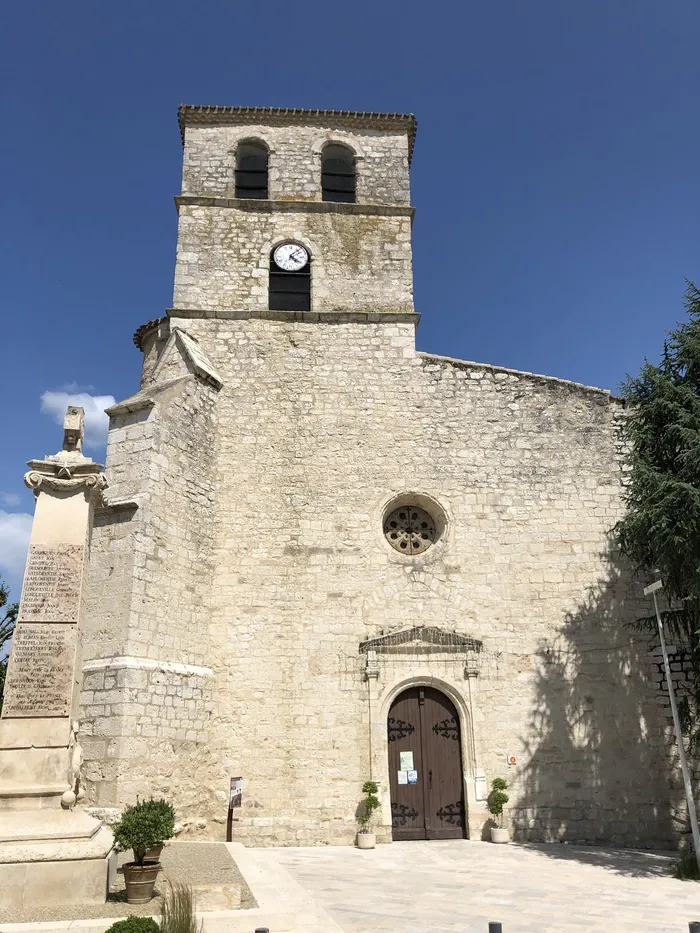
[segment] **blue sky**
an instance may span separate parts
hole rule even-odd
[[[4,5],[0,49],[3,94],[1,166],[4,183],[0,247],[4,402],[0,467],[0,570],[18,594],[33,498],[21,483],[26,461],[60,447],[59,414],[67,394],[82,392],[92,412],[136,390],[141,357],[130,341],[135,328],[171,304],[176,219],[172,196],[178,192],[181,151],[175,112],[180,102],[415,112],[419,125],[412,177],[416,304],[422,316],[417,345],[424,350],[559,376],[613,389],[646,356],[657,357],[665,331],[680,319],[684,278],[698,278],[700,127],[698,119],[700,7],[695,0],[491,0],[454,2],[254,3],[164,0],[113,3],[37,1]],[[91,456],[102,456],[98,413],[91,418]]]

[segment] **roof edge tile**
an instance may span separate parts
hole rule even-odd
[[[302,121],[318,122],[323,121],[359,127],[390,130],[405,125],[409,144],[409,163],[412,157],[417,127],[417,121],[414,114],[381,112],[330,110],[320,110],[297,108],[254,107],[182,104],[178,109],[178,119],[182,141],[184,146],[185,126],[191,125],[248,123],[263,120],[269,123],[290,123]]]

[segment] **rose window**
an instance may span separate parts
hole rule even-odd
[[[416,506],[407,505],[397,508],[388,515],[384,523],[384,534],[390,545],[401,553],[414,555],[422,552],[429,548],[434,541],[436,536],[434,521],[426,511]]]

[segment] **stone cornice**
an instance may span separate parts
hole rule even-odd
[[[355,323],[382,323],[393,322],[418,324],[420,316],[416,311],[352,311],[348,310],[316,312],[275,311],[267,309],[174,309],[166,309],[167,316],[172,319],[189,319],[196,318],[230,320],[241,320],[258,319],[285,322],[325,323],[332,324]]]
[[[321,201],[283,200],[241,199],[228,197],[193,194],[181,194],[174,198],[178,210],[183,206],[196,206],[230,208],[256,213],[329,213],[371,216],[404,216],[413,219],[416,209],[409,205],[347,203]]]
[[[102,503],[103,493],[108,484],[102,465],[85,459],[79,454],[75,456],[58,454],[54,459],[32,460],[27,463],[31,469],[24,475],[25,485],[34,490],[36,496],[41,491],[72,492],[82,489],[93,494],[97,503]]]
[[[132,338],[134,343],[139,349],[143,349],[142,344],[144,339],[151,331],[156,330],[161,322],[165,318],[156,318],[158,319],[153,319],[138,327]]]
[[[424,626],[420,625],[380,635],[361,642],[359,648],[360,653],[374,652],[384,654],[427,653],[480,653],[484,645],[481,640],[435,626]]]
[[[140,505],[137,499],[133,498],[131,499],[111,500],[105,499],[97,511],[102,514],[113,514],[133,512],[139,509]]]
[[[417,129],[417,118],[411,113],[345,111],[341,110],[319,110],[292,108],[275,108],[201,105],[183,105],[178,108],[178,118],[182,141],[184,146],[186,126],[195,125],[315,125],[340,129],[366,129],[389,132],[404,131],[408,138],[409,163],[412,157]]]
[[[155,405],[157,397],[171,388],[193,378],[191,374],[187,374],[167,379],[157,384],[148,386],[132,396],[106,409],[106,413],[110,418],[117,415],[129,414],[151,408]]]
[[[213,670],[209,667],[131,656],[118,656],[109,658],[96,659],[86,662],[82,669],[83,674],[89,674],[103,671],[122,670],[128,669],[133,670],[146,670],[179,674],[185,676],[196,676],[210,679],[213,675]]]
[[[557,377],[517,370],[491,364],[469,361],[418,351],[416,355],[427,363],[433,362],[448,365],[458,369],[469,370],[478,370],[515,376],[537,382],[559,385],[588,393],[603,395],[606,400],[617,402],[624,401],[615,396],[612,396],[609,390],[583,384]]]

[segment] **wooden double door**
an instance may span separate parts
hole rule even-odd
[[[392,833],[394,840],[464,838],[466,821],[463,792],[461,739],[458,713],[450,699],[434,688],[420,686],[407,689],[396,698],[389,712],[387,726],[392,820]]]

